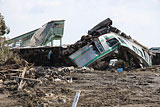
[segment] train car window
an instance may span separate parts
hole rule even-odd
[[[97,45],[97,46],[101,53],[102,52],[104,51],[102,47],[99,45]]]
[[[144,49],[142,49],[142,50],[144,54],[144,56],[146,59],[146,55]]]
[[[105,42],[107,43],[109,47],[111,47],[117,43],[118,43],[118,40],[116,38],[112,38],[114,39],[111,39]]]
[[[126,44],[124,40],[118,37],[118,38],[122,43]]]
[[[100,54],[94,42],[92,42],[89,47],[93,49],[96,54]]]
[[[152,48],[149,50],[160,50],[157,48]]]
[[[142,50],[141,52],[138,48],[138,50],[142,57],[143,57],[143,55]]]
[[[138,53],[138,51],[136,47],[132,46],[135,52]]]

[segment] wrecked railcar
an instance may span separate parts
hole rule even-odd
[[[104,62],[109,65],[109,63],[113,61],[115,62],[121,60],[125,61],[130,65],[128,66],[137,67],[146,67],[151,65],[152,64],[151,60],[151,56],[149,50],[145,47],[122,32],[118,29],[112,26],[112,22],[113,21],[108,18],[107,19],[101,22],[90,30],[88,31],[88,35],[80,37],[82,38],[74,44],[70,45],[66,48],[65,49],[62,45],[61,38],[63,37],[64,21],[64,20],[53,21],[49,22],[40,28],[22,35],[21,35],[10,40],[8,40],[8,44],[16,44],[17,42],[21,42],[20,44],[20,48],[13,48],[11,49],[19,53],[21,57],[25,59],[29,62],[33,63],[36,65],[41,65],[62,66],[70,66],[74,64],[78,66],[79,67],[90,66],[94,66],[94,64],[99,65],[102,61],[106,61]],[[60,46],[58,47],[52,47],[53,45],[53,40],[58,40],[56,39],[60,40]],[[51,47],[46,47],[47,44],[51,44]]]
[[[134,40],[129,36],[128,36],[116,28],[111,26],[112,25],[112,21],[108,18],[100,23],[88,32],[89,35],[85,38],[83,37],[80,42],[79,40],[77,43],[82,45],[82,47],[75,49],[72,48],[72,55],[71,53],[69,57],[77,66],[82,67],[87,66],[91,66],[98,62],[107,57],[109,58],[107,63],[109,63],[110,60],[112,60],[110,56],[115,55],[117,59],[121,59],[128,63],[129,65],[134,64],[136,68],[137,67],[146,67],[152,65],[150,53],[148,49]]]
[[[49,46],[49,45],[53,47],[54,46],[54,42],[55,40],[59,40],[60,42],[60,46],[62,46],[62,40],[64,29],[64,24],[65,20],[54,20],[49,22],[48,22],[41,27],[26,33],[19,36],[17,36],[13,38],[6,41],[6,44],[12,48],[25,47],[32,47],[45,46]]]

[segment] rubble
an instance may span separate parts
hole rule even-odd
[[[0,66],[0,86],[1,94],[7,94],[8,98],[14,98],[18,101],[15,106],[19,105],[28,106],[39,106],[50,105],[50,106],[58,103],[63,104],[64,104],[69,100],[74,100],[65,96],[69,93],[74,93],[75,91],[74,89],[70,90],[71,89],[64,89],[63,87],[67,84],[72,84],[73,81],[77,79],[74,76],[75,73],[78,72],[82,73],[89,72],[93,71],[95,69],[86,67],[82,68],[75,68],[74,66],[64,67],[56,67],[38,66],[34,66],[30,64],[23,66],[14,67],[10,66],[11,67],[5,66]],[[60,90],[54,87],[58,87],[61,86]]]
[[[0,101],[0,105],[6,106],[10,106],[47,107],[65,107],[76,106],[78,101],[78,106],[127,106],[158,106],[160,103],[159,95],[160,95],[159,79],[160,73],[160,65],[152,66],[151,59],[151,54],[149,50],[144,46],[139,43],[115,27],[112,26],[112,20],[108,18],[103,21],[88,31],[88,34],[81,37],[81,39],[74,44],[70,45],[67,47],[59,47],[37,46],[38,45],[44,43],[45,34],[36,44],[35,39],[44,33],[41,33],[47,29],[47,24],[40,29],[32,32],[32,39],[30,38],[32,45],[37,45],[34,47],[26,47],[12,48],[13,53],[18,53],[20,57],[24,59],[21,64],[12,64],[0,66]],[[75,90],[82,90],[77,92],[74,100]],[[27,35],[22,35],[23,37]],[[81,91],[81,96],[79,96]]]
[[[14,53],[18,53],[21,58],[26,60],[27,62],[32,63],[36,66],[56,66],[54,67],[63,66],[72,66],[73,64],[68,57],[64,54],[63,53],[64,50],[66,50],[66,48],[60,47],[54,47],[45,46],[41,47],[33,47],[35,48],[31,47],[15,48],[11,49]],[[48,56],[51,51],[53,53],[51,54],[50,55],[50,59]]]
[[[45,106],[55,106],[68,107],[72,105],[74,98],[75,94],[75,90],[81,90],[81,95],[78,102],[78,106],[127,106],[132,105],[137,106],[142,105],[140,106],[150,105],[155,106],[160,104],[159,99],[159,86],[160,66],[154,66],[147,68],[142,68],[132,71],[127,72],[127,71],[120,72],[104,71],[97,71],[87,67],[79,68],[71,66],[72,67],[60,67],[34,66],[30,66],[15,68],[6,69],[7,65],[0,68],[0,96],[4,96],[2,100],[5,106],[40,106],[38,107]],[[10,103],[6,102],[10,100]],[[0,104],[2,104],[1,100]]]
[[[56,86],[57,79],[61,80],[61,84],[67,84],[65,83],[71,84],[70,79],[72,79],[72,77],[71,76],[75,69],[74,68],[74,67],[59,68],[49,67],[41,67],[29,66],[31,67],[26,67],[19,69],[8,69],[8,70],[1,68],[0,74],[1,86],[2,87],[0,87],[2,91],[0,92],[5,93],[5,91],[9,92],[9,96],[12,97],[20,97],[20,99],[19,99],[22,104],[23,100],[23,97],[28,100],[27,101],[23,103],[25,104],[22,106],[36,106],[46,102],[47,100],[49,104],[50,103],[54,103],[59,102],[63,103],[67,102],[65,101],[66,99],[62,96],[52,95],[53,93],[49,94],[46,90],[50,88],[49,87],[48,85],[52,83],[53,87],[52,87],[53,89],[55,85]],[[53,96],[54,98],[55,96],[54,101],[53,100]],[[52,99],[50,99],[51,97]]]

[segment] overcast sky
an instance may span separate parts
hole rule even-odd
[[[68,44],[73,43],[80,39],[81,36],[87,34],[88,29],[89,30],[98,23],[107,18],[111,18],[113,22],[113,26],[117,27],[119,29],[138,41],[142,44],[150,48],[151,47],[160,46],[160,0],[0,0],[0,11],[4,17],[7,25],[10,27],[11,31],[8,37],[11,38],[15,37],[40,27],[49,21],[54,20],[59,20],[63,19],[67,21],[65,21],[65,28],[63,40],[63,44]]]

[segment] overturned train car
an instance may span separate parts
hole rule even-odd
[[[148,48],[145,47],[133,39],[129,36],[125,35],[122,31],[122,33],[117,28],[110,26],[112,25],[112,21],[109,18],[104,21],[100,23],[92,29],[89,32],[89,39],[87,38],[82,40],[81,43],[84,43],[85,41],[85,45],[84,45],[73,52],[69,57],[77,66],[81,67],[85,67],[95,65],[93,64],[98,63],[102,60],[106,59],[107,61],[108,64],[109,62],[109,61],[116,58],[117,60],[121,59],[128,63],[130,65],[137,67],[147,67],[152,65],[150,52],[149,52]]]

